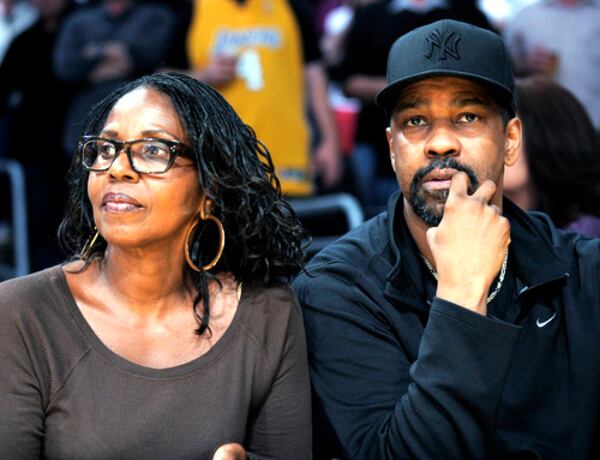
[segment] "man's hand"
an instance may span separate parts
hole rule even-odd
[[[500,269],[510,242],[510,226],[508,220],[500,215],[499,207],[489,204],[496,191],[496,185],[487,179],[472,195],[468,194],[469,179],[465,173],[459,172],[453,176],[441,223],[438,227],[430,228],[427,232],[427,240],[433,256],[438,274],[437,296],[483,315],[487,314],[487,297],[490,286]]]
[[[216,87],[222,87],[227,85],[233,81],[236,77],[237,57],[230,55],[221,54],[213,56],[209,63],[204,69],[193,72],[193,76],[197,79]]]
[[[246,460],[246,451],[240,444],[236,443],[230,443],[221,446],[216,450],[214,456],[213,454],[212,460]]]

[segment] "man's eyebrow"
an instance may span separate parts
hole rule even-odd
[[[398,102],[394,109],[395,112],[400,112],[409,109],[413,109],[427,104],[427,99],[423,98],[412,98]]]
[[[472,105],[479,106],[483,108],[491,108],[494,104],[487,99],[470,93],[463,95],[459,95],[451,102],[451,106],[460,108]],[[407,98],[398,102],[394,109],[394,113],[399,113],[405,110],[413,109],[425,106],[429,103],[428,99],[423,97],[417,97],[413,98]]]
[[[490,102],[477,96],[469,96],[457,98],[452,101],[451,105],[457,107],[463,107],[471,105],[480,106],[485,108],[489,108],[493,105]]]

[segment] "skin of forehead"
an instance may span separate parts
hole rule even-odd
[[[420,103],[424,104],[428,102],[425,97],[418,95],[426,85],[430,88],[435,85],[441,89],[445,87],[453,91],[457,89],[463,89],[457,93],[454,101],[459,104],[461,99],[467,99],[475,97],[481,100],[484,106],[490,109],[499,111],[499,106],[492,96],[491,90],[484,83],[469,79],[451,76],[439,76],[419,80],[411,83],[402,89],[397,98],[393,113],[396,114],[406,102],[412,103]]]

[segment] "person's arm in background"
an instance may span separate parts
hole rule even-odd
[[[318,42],[317,32],[307,6],[296,0],[291,0],[290,5],[294,12],[301,34],[303,48],[305,76],[310,106],[314,115],[319,135],[319,141],[314,150],[313,157],[313,162],[316,175],[320,177],[325,188],[333,188],[342,178],[342,161],[337,128],[332,110],[329,104],[328,91],[328,77],[322,62]]]
[[[182,11],[184,15],[180,24],[185,26],[186,33],[176,32],[174,45],[179,48],[177,55],[180,56],[176,62],[166,62],[169,67],[179,67],[177,71],[183,71],[188,75],[212,86],[216,88],[222,88],[233,82],[236,76],[237,57],[232,55],[220,54],[215,55],[211,54],[208,58],[208,63],[203,67],[199,67],[195,63],[201,54],[205,51],[195,44],[203,42],[199,37],[202,33],[201,26],[201,22],[196,16],[200,14],[200,10],[195,7],[195,1],[186,11]],[[181,49],[185,56],[185,60],[181,58]]]
[[[166,55],[175,24],[175,17],[166,7],[159,5],[146,5],[138,6],[134,5],[128,19],[123,25],[118,37],[113,40],[108,40],[100,45],[101,60],[93,69],[89,77],[92,82],[99,82],[129,77],[149,72],[154,71],[164,59]]]
[[[357,98],[364,102],[372,103],[375,97],[387,84],[384,76],[372,76],[360,74],[348,78],[344,86],[344,91],[348,96]]]
[[[165,57],[174,25],[174,17],[167,8],[157,5],[145,5],[140,7],[133,6],[134,10],[124,25],[118,36],[90,37],[86,31],[93,28],[94,17],[91,13],[75,15],[68,19],[59,37],[55,52],[55,70],[59,78],[70,81],[82,81],[87,80],[93,83],[128,77],[136,73],[142,73],[154,70]]]
[[[94,30],[93,25],[89,20],[89,16],[82,10],[76,10],[73,14],[66,19],[58,37],[55,47],[53,59],[55,73],[59,79],[72,82],[81,82],[86,80],[94,68],[102,60],[102,53],[100,47],[94,43],[96,41],[90,36],[89,32]]]
[[[328,97],[328,80],[322,63],[314,61],[305,65],[305,75],[307,82],[310,102],[320,135],[319,141],[315,148],[313,159],[315,172],[320,178],[325,188],[332,188],[341,180],[342,172],[342,163],[337,128]]]
[[[153,71],[164,61],[174,29],[176,22],[174,14],[167,8],[161,5],[150,4],[137,7],[131,19],[127,24],[127,34],[123,41],[132,60],[134,69],[142,72]]]

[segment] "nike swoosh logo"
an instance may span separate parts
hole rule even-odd
[[[546,320],[542,322],[541,322],[539,318],[537,319],[536,324],[538,328],[542,328],[546,326],[549,323],[556,317],[556,313],[554,313],[551,317]]]

